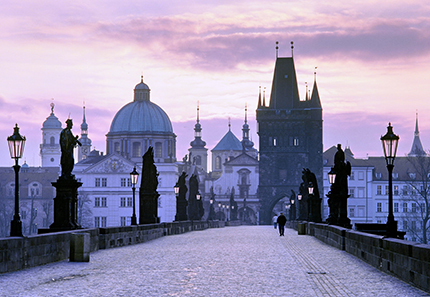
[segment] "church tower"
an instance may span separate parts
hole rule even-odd
[[[197,119],[194,130],[195,132],[194,134],[195,138],[190,144],[191,148],[189,148],[190,158],[190,163],[202,168],[204,172],[208,172],[207,169],[207,158],[208,154],[207,153],[208,148],[205,148],[206,142],[201,139],[201,132],[202,130],[201,125],[199,122],[199,105],[197,105]]]
[[[61,151],[59,142],[60,134],[62,130],[62,126],[61,123],[55,115],[54,112],[55,103],[51,103],[51,112],[50,116],[46,119],[41,128],[42,132],[42,144],[40,145],[41,167],[59,167],[60,163]]]
[[[250,129],[248,124],[247,121],[247,106],[245,106],[245,118],[244,123],[242,127],[242,142],[241,140],[243,150],[245,153],[254,158],[257,158],[258,153],[256,149],[254,147],[254,143],[250,140],[249,133]]]
[[[80,143],[81,141],[82,146],[78,146],[78,161],[80,161],[87,158],[91,150],[91,141],[88,137],[88,124],[86,123],[85,106],[83,108],[83,120],[81,126],[81,135],[79,139]]]
[[[301,181],[303,168],[309,168],[317,177],[319,190],[322,194],[322,182],[323,164],[322,151],[323,147],[322,136],[322,108],[316,82],[316,73],[311,97],[306,96],[306,100],[300,100],[293,57],[289,58],[283,58],[277,57],[276,60],[269,106],[266,107],[265,96],[262,103],[260,92],[256,113],[259,139],[259,181],[258,194],[261,206],[260,213],[260,224],[271,224],[272,209],[278,201],[286,196],[290,196],[292,190],[297,195]]]

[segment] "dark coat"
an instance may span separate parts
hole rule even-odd
[[[287,221],[286,217],[282,214],[280,215],[279,216],[277,220],[277,223],[282,226],[284,226],[285,225]]]

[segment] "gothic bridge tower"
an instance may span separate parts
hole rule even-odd
[[[264,93],[262,102],[260,92],[258,106],[256,112],[259,140],[259,180],[258,195],[260,202],[260,224],[271,224],[272,209],[280,199],[291,196],[291,189],[297,194],[300,185],[303,168],[308,168],[315,174],[318,181],[318,187],[322,190],[323,157],[322,124],[322,108],[318,92],[315,75],[312,93],[308,95],[307,89],[305,100],[300,100],[293,58],[281,58],[277,57],[275,66],[269,105],[266,105]]]

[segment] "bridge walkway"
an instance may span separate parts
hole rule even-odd
[[[324,244],[311,236],[299,235],[293,229],[286,229],[285,236],[281,238],[272,226],[240,226],[191,232],[179,235],[168,236],[141,244],[93,252],[89,263],[75,263],[64,261],[49,264],[24,270],[0,275],[0,296],[218,296],[305,296],[309,297],[318,296],[430,296],[430,295],[396,278],[381,272],[347,253]]]

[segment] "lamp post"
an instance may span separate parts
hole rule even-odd
[[[15,210],[13,219],[11,222],[11,231],[10,236],[18,236],[23,237],[22,230],[22,222],[20,218],[19,209],[19,173],[20,167],[18,163],[18,159],[22,157],[23,152],[26,139],[25,137],[19,134],[19,128],[17,124],[15,125],[13,134],[7,138],[11,158],[15,160],[15,165],[13,166],[15,173]]]
[[[395,134],[392,129],[391,123],[389,123],[386,134],[380,138],[383,148],[388,171],[389,179],[389,212],[387,220],[387,237],[397,237],[397,221],[394,220],[393,209],[393,204],[392,181],[392,173],[394,166],[394,161],[396,154],[399,138],[399,136]]]
[[[314,188],[312,182],[309,182],[308,187],[308,201],[307,199],[308,209],[307,220],[312,222],[316,221],[314,219],[314,209],[313,196]]]
[[[290,208],[291,215],[290,219],[291,221],[295,221],[296,217],[295,201],[295,198],[293,197],[292,196],[290,200],[291,206],[291,210]]]
[[[137,219],[135,211],[135,186],[137,183],[138,178],[139,174],[136,170],[136,168],[135,166],[133,170],[130,174],[131,181],[132,185],[133,197],[133,204],[132,202],[133,209],[133,213],[131,219],[131,225],[137,225]]]

